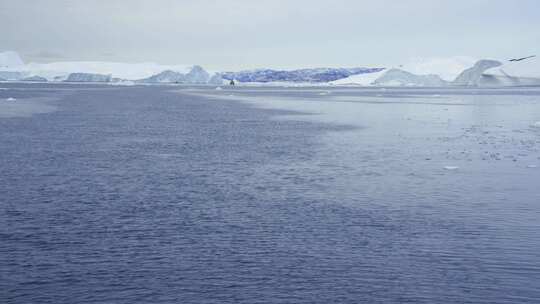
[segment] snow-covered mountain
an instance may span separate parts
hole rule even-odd
[[[320,83],[333,81],[346,78],[353,75],[377,72],[382,70],[382,68],[353,68],[349,69],[341,68],[316,68],[314,69],[303,69],[288,71],[280,70],[264,69],[235,72],[226,72],[222,74],[222,78],[229,80],[234,80],[247,83],[290,82]]]

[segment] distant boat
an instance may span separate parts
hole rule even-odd
[[[508,60],[511,62],[516,62],[524,60],[531,58],[536,57],[536,55],[532,55],[532,56],[525,57],[512,59]]]

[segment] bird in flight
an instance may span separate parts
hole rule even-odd
[[[531,56],[519,58],[511,59],[508,61],[515,62],[516,62],[531,58],[536,57],[536,55],[533,55]]]

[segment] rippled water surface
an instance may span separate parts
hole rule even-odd
[[[134,87],[0,84],[0,207],[0,303],[540,303],[540,89],[440,89],[252,88]]]

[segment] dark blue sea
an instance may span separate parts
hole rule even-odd
[[[245,87],[217,90],[213,87],[13,84],[0,84],[0,303],[428,303],[540,303],[540,89],[401,89]]]

